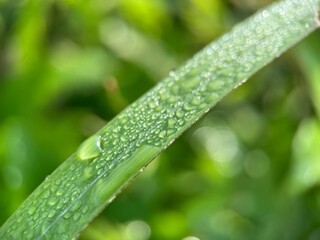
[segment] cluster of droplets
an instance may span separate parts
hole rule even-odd
[[[84,204],[79,200],[80,190],[75,183],[70,180],[70,175],[61,176],[60,174],[58,179],[53,176],[47,178],[44,182],[23,205],[29,208],[21,208],[17,211],[18,217],[7,230],[8,235],[15,237],[15,239],[35,239],[41,238],[47,235],[52,237],[53,235],[59,236],[59,239],[70,239],[68,230],[60,229],[59,230],[55,229],[55,232],[50,232],[50,226],[58,220],[62,222],[71,218],[73,221],[77,221],[89,211],[89,206]],[[76,171],[76,167],[70,167],[75,171],[70,174],[79,178],[81,175],[80,171]],[[20,232],[18,231],[22,225],[24,227]],[[21,222],[27,220],[27,222]]]

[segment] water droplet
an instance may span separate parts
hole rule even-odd
[[[195,108],[194,107],[194,106],[187,102],[187,103],[184,104],[183,107],[184,110],[189,111]]]
[[[49,205],[53,206],[59,201],[55,198],[51,198],[48,202]]]
[[[71,207],[70,209],[73,213],[74,212],[81,208],[81,204],[79,203],[77,203]]]
[[[174,103],[178,101],[178,96],[170,96],[167,101],[169,102],[167,103]]]
[[[38,220],[40,214],[37,212],[33,215],[33,220]]]
[[[219,80],[215,80],[217,81],[213,81],[209,83],[208,84],[209,89],[213,91],[217,90],[224,86],[224,82]]]
[[[57,208],[58,210],[62,208],[63,207],[63,203],[60,203],[56,206],[56,210]]]
[[[127,140],[127,138],[126,137],[122,135],[120,138],[120,139],[122,142],[126,142]]]
[[[80,213],[76,213],[73,218],[75,221],[79,220],[81,216]]]
[[[32,207],[28,209],[28,213],[29,215],[33,215],[36,209],[34,208],[36,207]]]
[[[150,102],[149,105],[150,108],[156,108],[159,104],[159,102]]]
[[[58,186],[54,185],[52,185],[50,189],[52,193],[56,192],[58,188]]]
[[[170,129],[172,130],[168,130],[167,133],[169,135],[171,135],[177,131]]]
[[[185,117],[183,116],[185,115],[183,111],[179,110],[176,111],[176,116],[179,118]]]
[[[175,79],[179,78],[178,77],[175,71],[173,70],[169,72],[169,76]]]
[[[116,133],[120,132],[121,128],[120,126],[115,126],[117,127],[114,127],[112,131],[115,133]]]
[[[93,135],[93,136],[89,138],[81,144],[78,150],[77,149],[77,154],[80,160],[88,160],[97,157],[101,154],[102,151],[101,146],[101,136],[97,135]]]
[[[43,195],[44,198],[48,198],[50,195],[50,191],[48,190],[46,190]]]
[[[58,189],[56,193],[57,196],[61,196],[63,194],[63,190],[62,189]]]
[[[113,163],[111,163],[108,168],[109,168],[109,170],[113,168],[115,164]]]
[[[105,164],[102,162],[101,162],[97,164],[95,168],[98,170],[104,167]]]
[[[50,210],[48,214],[48,217],[51,218],[55,215],[56,211],[55,213],[55,210]]]
[[[66,212],[63,216],[64,219],[67,219],[71,217],[73,215],[69,212]]]
[[[171,119],[168,120],[168,128],[173,128],[175,126],[176,122],[176,120],[171,118]]]
[[[201,102],[201,98],[197,96],[195,97],[191,100],[191,104],[197,106],[195,105],[199,105]]]
[[[89,208],[90,207],[86,206],[82,209],[82,213],[84,214],[87,213],[87,212]]]
[[[165,138],[166,134],[166,130],[165,132],[164,130],[160,132],[159,135],[160,138]]]

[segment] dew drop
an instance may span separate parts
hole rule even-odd
[[[44,198],[48,198],[50,195],[50,191],[48,190],[46,190],[43,195]]]
[[[199,97],[195,97],[191,100],[191,104],[197,106],[195,105],[199,105],[201,102],[201,98]]]
[[[52,185],[50,189],[52,193],[56,192],[58,188],[58,186],[54,185]]]
[[[172,130],[168,130],[167,133],[169,135],[170,135],[176,132],[175,130],[171,129]]]
[[[39,213],[38,212],[33,215],[33,220],[36,220],[34,221],[38,220],[39,216]]]
[[[56,198],[51,198],[48,202],[49,205],[52,206],[56,205],[58,201]]]
[[[64,219],[68,219],[73,215],[69,212],[66,212],[63,216]]]
[[[63,190],[62,189],[58,189],[56,193],[57,196],[61,196],[63,194]]]
[[[126,137],[122,135],[120,138],[120,139],[122,142],[126,142],[127,140],[127,138]]]
[[[97,157],[101,154],[102,151],[101,146],[101,136],[97,135],[93,135],[93,136],[89,138],[81,144],[78,150],[77,149],[77,154],[80,160],[88,160]]]
[[[175,126],[176,122],[176,120],[172,118],[168,120],[168,128],[173,128]]]
[[[183,107],[184,110],[189,111],[193,109],[195,107],[193,106],[189,103],[188,102],[184,104]]]
[[[81,216],[80,213],[76,213],[73,218],[76,222],[77,221],[79,220]]]
[[[88,213],[87,212],[89,208],[90,207],[86,206],[82,209],[82,214]]]
[[[57,208],[58,210],[62,208],[63,207],[63,203],[60,203],[56,206],[56,210]]]
[[[114,166],[115,164],[114,163],[110,163],[109,167],[108,167],[110,171]]]
[[[217,81],[213,81],[208,84],[209,89],[213,91],[217,90],[223,87],[224,86],[224,82],[223,81],[215,80]]]
[[[159,135],[160,138],[165,138],[166,134],[166,131],[164,130],[160,132]]]
[[[48,214],[48,217],[51,218],[55,215],[56,211],[55,213],[55,210],[50,210]]]
[[[33,215],[36,209],[34,208],[36,207],[32,207],[28,209],[28,213],[29,215]]]
[[[179,119],[180,118],[184,117],[184,112],[180,110],[178,110],[176,111],[176,115]]]
[[[73,213],[74,212],[81,208],[81,204],[79,203],[77,203],[71,207],[70,209]]]

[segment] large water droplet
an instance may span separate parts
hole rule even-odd
[[[80,160],[88,160],[97,157],[102,153],[101,144],[101,136],[97,135],[93,135],[93,136],[89,138],[81,144],[77,151],[77,154]]]

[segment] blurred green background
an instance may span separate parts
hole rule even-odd
[[[244,0],[82,0],[0,0],[0,226],[42,180],[71,154],[81,142],[109,121],[123,109],[208,43],[230,29],[234,25],[271,1]],[[320,32],[317,32],[258,73],[247,83],[228,96],[150,165],[79,237],[83,240],[109,240],[182,239],[186,240],[209,239],[320,239],[320,64]]]

